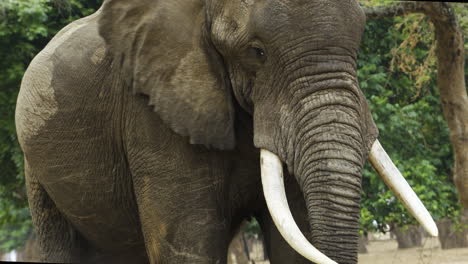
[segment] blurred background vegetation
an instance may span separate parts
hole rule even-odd
[[[413,14],[400,17],[368,20],[358,60],[358,75],[361,87],[369,102],[373,118],[379,129],[379,139],[402,173],[435,219],[451,218],[456,222],[460,221],[461,209],[453,182],[453,155],[449,138],[449,129],[443,115],[437,84],[437,70],[435,48],[434,27],[427,16],[420,14]],[[364,170],[361,217],[361,229],[369,231],[383,231],[387,225],[404,227],[411,224],[416,224],[416,220],[411,216],[400,202],[379,178],[369,163]],[[467,75],[468,33],[468,4],[452,4],[465,35],[465,80]],[[360,2],[369,6],[394,4],[396,1],[371,0]]]
[[[453,159],[447,124],[443,117],[436,81],[437,68],[434,47],[433,27],[426,16],[420,15],[409,15],[402,17],[368,20],[358,60],[360,85],[369,102],[373,117],[380,131],[380,141],[408,181],[436,220],[447,218],[458,220],[461,212],[452,178]],[[0,186],[0,251],[6,252],[22,246],[31,233],[31,222],[25,192],[22,154],[17,142],[14,121],[16,99],[23,73],[32,59],[62,27],[74,20],[92,13],[101,5],[102,0],[1,0],[0,5]],[[415,220],[387,188],[369,165],[364,168],[361,217],[361,232],[388,231],[386,227],[396,225],[400,227],[416,224]],[[468,8],[462,4],[454,4],[455,11],[465,32],[465,39],[468,33]],[[258,224],[253,220],[245,228],[251,233],[259,232]],[[385,5],[390,1],[371,0],[362,2],[367,5]],[[465,40],[465,57],[468,52],[468,47]]]

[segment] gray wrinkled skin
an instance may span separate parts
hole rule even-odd
[[[308,263],[285,243],[272,222],[263,199],[259,168],[259,147],[277,154],[285,164],[285,182],[290,206],[296,220],[308,239],[321,251],[340,263],[356,263],[361,171],[377,132],[356,79],[356,56],[365,20],[356,0],[125,0],[107,0],[96,14],[79,20],[64,28],[33,61],[25,74],[18,100],[16,116],[18,136],[25,155],[26,180],[30,207],[44,260],[51,262],[118,263],[226,263],[228,244],[244,218],[254,215],[258,218],[264,232],[271,263]]]

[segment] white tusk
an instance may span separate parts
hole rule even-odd
[[[276,226],[283,237],[293,249],[309,260],[319,264],[338,264],[332,260],[322,253],[312,245],[309,242],[304,236],[298,227],[293,218],[287,202],[284,185],[282,164],[277,155],[267,150],[261,149],[260,159],[261,167],[261,175],[264,194],[269,211]]]
[[[386,184],[395,194],[410,212],[426,230],[431,236],[438,237],[438,230],[434,221],[429,213],[415,193],[394,164],[383,148],[378,140],[376,140],[373,145],[368,158],[372,165],[380,175]]]

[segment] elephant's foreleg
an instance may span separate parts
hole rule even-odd
[[[41,254],[41,260],[46,262],[57,263],[76,263],[80,262],[81,248],[79,235],[67,220],[63,216],[57,208],[55,204],[50,198],[44,189],[37,180],[34,172],[29,166],[27,160],[25,160],[25,171],[27,192],[30,209]]]
[[[229,222],[225,215],[222,197],[218,193],[218,187],[215,183],[215,179],[220,177],[214,175],[210,167],[200,164],[194,164],[190,161],[183,162],[178,166],[168,165],[161,159],[155,159],[151,152],[143,152],[139,155],[151,154],[144,158],[145,162],[139,164],[131,158],[128,160],[134,181],[134,190],[147,253],[151,264],[178,264],[182,263],[205,264],[222,264],[226,262],[229,230]],[[190,168],[191,164],[197,166]]]
[[[142,230],[144,235],[147,254],[151,264],[177,264],[182,263],[205,264],[219,264],[226,263],[227,253],[227,226],[219,216],[216,208],[210,207],[208,203],[197,197],[190,196],[186,193],[182,192],[174,192],[172,196],[164,199],[160,196],[137,184],[135,188]],[[181,202],[176,200],[186,196],[188,201]],[[190,203],[189,208],[180,203]]]

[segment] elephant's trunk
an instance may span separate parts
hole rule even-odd
[[[319,250],[339,263],[357,263],[357,250],[362,169],[366,154],[363,137],[362,112],[360,105],[362,99],[357,97],[349,83],[342,80],[333,80],[326,94],[315,96],[316,103],[307,103],[302,108],[304,113],[297,122],[296,141],[294,152],[294,173],[303,192],[307,207],[311,234],[309,239]]]
[[[305,152],[313,152],[316,147],[324,149],[308,156],[304,165],[299,165],[304,171],[299,177],[307,208],[311,233],[308,240],[327,256],[334,256],[334,260],[340,263],[357,263],[357,249],[359,220],[361,180],[361,162],[353,156],[360,157],[359,152],[351,149],[346,144],[323,142]]]
[[[281,195],[268,197],[268,192],[274,193],[281,188],[268,182],[269,175],[264,175],[265,165],[262,165],[262,182],[267,185],[265,192],[266,200],[273,218],[284,237],[293,247],[306,257],[319,263],[334,263],[328,259],[319,254],[323,253],[339,263],[357,263],[357,252],[362,168],[370,148],[375,152],[375,135],[365,100],[351,74],[340,72],[338,78],[331,78],[326,74],[315,74],[291,83],[299,85],[285,91],[293,91],[291,105],[282,105],[280,113],[263,115],[261,107],[256,108],[254,118],[256,118],[255,143],[257,147],[269,150],[278,155],[281,160],[287,164],[289,172],[295,176],[303,192],[306,204],[311,232],[308,239],[314,246],[297,247],[288,234],[296,232],[287,218],[284,211],[274,213],[277,208],[289,208],[273,205],[283,199]],[[403,197],[416,198],[411,189],[406,187],[395,192]],[[421,203],[415,207],[417,211],[425,211],[427,216],[422,218],[431,218]],[[373,164],[380,158],[371,153]],[[312,258],[306,256],[307,252],[314,252]],[[279,122],[273,122],[271,118],[277,118]],[[267,119],[259,123],[261,117]],[[278,159],[278,166],[282,166]]]
[[[336,74],[315,72],[307,77],[297,77],[289,83],[290,87],[283,91],[291,91],[291,104],[278,107],[282,110],[278,115],[279,120],[276,127],[257,129],[255,137],[260,133],[273,133],[265,141],[271,138],[270,142],[256,142],[257,146],[270,150],[276,154],[287,164],[289,172],[295,176],[303,192],[307,207],[311,234],[308,239],[312,244],[323,253],[339,263],[357,263],[357,249],[362,168],[365,161],[368,148],[363,137],[368,135],[364,107],[365,101],[356,84],[354,77],[349,73],[353,69],[347,65],[347,71],[341,71]],[[327,64],[326,67],[336,71],[336,65]],[[271,112],[269,116],[276,117]],[[268,125],[273,122],[263,122]]]

